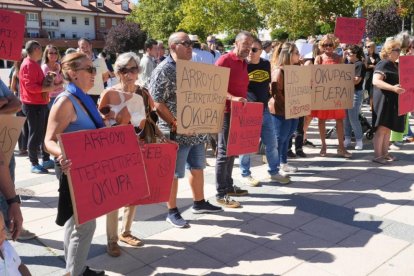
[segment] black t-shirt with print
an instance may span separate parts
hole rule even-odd
[[[248,100],[254,102],[262,102],[266,108],[267,107],[267,103],[270,97],[269,90],[269,86],[271,78],[270,76],[271,72],[270,68],[270,62],[261,58],[258,64],[248,64],[249,85],[248,86]]]

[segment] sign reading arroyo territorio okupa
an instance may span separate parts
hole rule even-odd
[[[284,73],[285,111],[285,118],[287,119],[296,118],[309,115],[311,112],[312,87],[311,86],[311,73],[310,66],[297,66],[294,65],[290,66],[283,66]]]
[[[326,110],[345,109],[349,109],[353,107],[354,88],[355,64],[336,64],[334,65],[320,65],[308,66],[312,71],[312,110]]]
[[[230,69],[228,68],[182,60],[177,60],[177,133],[182,134],[217,133],[222,129],[224,111],[229,79]]]
[[[25,28],[25,15],[5,10],[0,9],[0,59],[10,60],[14,60],[16,61],[21,59],[21,52],[23,43]]]
[[[414,56],[401,56],[399,59],[399,79],[400,79],[399,83],[401,87],[405,89],[405,93],[399,94],[398,99],[399,103],[398,108],[398,113],[400,116],[410,112],[414,111],[414,81],[413,77],[414,67]]]
[[[78,225],[125,206],[139,199],[148,197],[149,193],[148,183],[141,149],[132,125],[114,127],[65,133],[58,136],[60,146],[65,157],[73,162],[68,175],[69,184],[75,220]]]

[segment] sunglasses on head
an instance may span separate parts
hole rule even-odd
[[[251,50],[254,54],[255,53],[261,50],[260,48],[251,48]]]
[[[391,51],[397,52],[401,52],[401,49],[397,48],[398,49],[392,49]]]
[[[326,47],[332,47],[335,45],[332,43],[327,43],[329,44],[324,44],[321,46]]]
[[[125,68],[122,68],[118,71],[122,74],[125,74],[130,73],[135,74],[139,72],[139,68],[137,67],[132,67],[128,68],[124,67]]]
[[[189,48],[193,46],[193,42],[189,40],[185,40],[180,42],[175,42],[175,44],[183,45],[184,47]]]
[[[75,71],[79,71],[83,70],[91,74],[96,74],[96,67],[92,66],[89,66],[84,68],[79,68]]]

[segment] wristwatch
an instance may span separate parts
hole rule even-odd
[[[9,206],[14,203],[16,203],[21,204],[21,200],[20,195],[16,195],[15,197],[8,199],[6,201]]]

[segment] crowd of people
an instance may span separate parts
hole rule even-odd
[[[167,206],[166,221],[178,228],[187,228],[191,225],[182,217],[177,205],[178,183],[187,170],[193,198],[192,213],[215,213],[227,208],[237,208],[242,205],[234,197],[249,195],[247,190],[234,185],[233,172],[235,157],[226,154],[230,125],[231,101],[264,103],[261,136],[268,167],[269,181],[281,184],[290,184],[290,175],[299,169],[288,163],[288,157],[307,157],[302,145],[307,144],[306,132],[313,118],[317,118],[321,143],[320,156],[327,157],[326,120],[335,120],[338,143],[337,156],[352,159],[351,144],[355,137],[355,150],[364,150],[363,133],[359,119],[362,103],[367,92],[372,112],[372,123],[375,129],[373,162],[385,165],[398,159],[389,152],[390,142],[401,142],[409,130],[408,115],[398,116],[398,95],[406,90],[399,86],[398,58],[402,55],[414,55],[413,38],[404,33],[386,40],[378,56],[374,42],[367,40],[358,45],[344,45],[332,34],[325,35],[318,41],[307,41],[314,44],[313,58],[303,59],[295,42],[263,42],[244,30],[237,35],[232,49],[226,53],[218,50],[215,36],[209,35],[205,44],[200,42],[197,36],[181,32],[172,33],[168,40],[168,53],[166,57],[164,43],[150,38],[146,41],[142,58],[133,52],[119,53],[113,66],[104,55],[96,56],[90,41],[84,37],[78,41],[78,49],[68,49],[62,59],[58,47],[47,45],[43,52],[40,44],[33,40],[27,42],[20,61],[16,61],[10,76],[9,88],[0,80],[0,114],[15,114],[26,117],[26,123],[19,138],[19,155],[28,155],[31,165],[30,172],[37,174],[47,173],[54,167],[59,183],[59,199],[56,223],[64,227],[63,237],[66,271],[72,275],[104,275],[103,271],[94,270],[85,265],[97,222],[92,220],[80,225],[75,224],[67,174],[73,163],[62,154],[57,137],[61,133],[132,124],[140,140],[151,142],[145,129],[150,120],[154,136],[160,141],[178,144],[175,174]],[[177,131],[177,98],[176,63],[178,59],[204,63],[230,68],[229,84],[223,126],[217,136],[206,134],[180,135]],[[355,64],[353,108],[349,109],[325,110],[313,110],[309,116],[289,119],[285,118],[285,96],[284,67],[289,65],[304,66],[338,64],[342,63]],[[20,199],[14,188],[14,156],[7,171],[4,156],[0,155],[1,204],[5,222],[13,240],[25,234],[29,239],[36,236],[23,228],[23,218],[19,207]],[[137,247],[142,246],[144,242],[130,231],[138,207],[131,205],[124,207],[121,232],[118,228],[119,209],[106,215],[107,253],[114,258],[122,254],[118,241]],[[204,197],[204,169],[206,165],[206,143],[217,143],[215,171],[216,201],[213,205]],[[255,187],[260,183],[250,172],[250,155],[240,155],[240,172],[244,184]],[[16,265],[23,275],[31,274],[20,261]],[[0,247],[9,246],[0,235]],[[295,153],[291,150],[293,137],[295,137]],[[342,54],[336,51],[341,44]],[[40,151],[42,160],[37,159]]]

